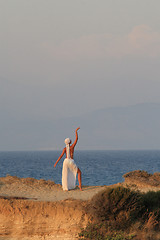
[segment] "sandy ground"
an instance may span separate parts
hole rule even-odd
[[[94,195],[108,187],[123,186],[128,187],[132,189],[144,192],[151,191],[160,191],[160,173],[149,174],[144,171],[137,170],[126,174],[123,176],[125,180],[123,183],[118,183],[114,185],[108,186],[82,186],[83,190],[81,192],[77,186],[74,190],[67,191],[63,191],[60,184],[56,184],[52,181],[48,180],[48,181],[42,179],[38,180],[33,178],[19,178],[15,176],[8,176],[0,178],[0,198],[17,198],[15,197],[22,198],[26,198],[30,200],[39,201],[47,201],[52,202],[69,199],[90,200]]]
[[[21,198],[25,198],[36,201],[51,201],[51,202],[63,200],[68,199],[73,199],[88,200],[92,198],[95,194],[102,190],[106,188],[106,186],[83,186],[83,191],[80,191],[78,187],[76,187],[76,189],[68,191],[63,191],[61,186],[60,184],[56,184],[52,181],[48,180],[49,181],[42,180],[38,180],[31,178],[21,178],[10,176],[6,176],[8,177],[0,178],[0,198],[6,197],[7,198],[17,198],[15,197]]]
[[[109,186],[83,186],[83,191],[80,191],[77,186],[76,189],[69,191],[63,191],[61,185],[56,184],[52,181],[38,180],[31,178],[19,178],[11,176],[7,176],[3,178],[0,178],[0,239],[11,240],[61,240],[76,240],[78,237],[78,232],[87,225],[90,218],[86,209],[88,202],[94,195],[108,187],[112,187],[121,186],[128,187],[136,191],[140,191],[144,192],[151,191],[160,191],[160,173],[149,174],[146,172],[137,170],[124,175],[124,182]]]

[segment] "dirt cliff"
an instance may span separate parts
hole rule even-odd
[[[77,188],[67,192],[63,191],[61,186],[51,181],[39,180],[31,178],[21,178],[10,176],[0,178],[0,240],[54,240],[58,239],[67,240],[76,239],[82,227],[85,227],[88,221],[88,216],[85,210],[85,207],[89,199],[104,188],[103,186],[83,186],[83,191],[81,191]]]
[[[11,240],[23,240],[21,239],[30,240],[39,240],[46,239],[44,240],[63,239],[75,239],[80,229],[86,225],[88,221],[88,217],[84,209],[85,205],[85,201],[71,200],[65,200],[57,202],[40,202],[21,199],[12,199],[0,199],[0,239]]]
[[[150,191],[160,191],[160,173],[150,174],[144,171],[137,170],[126,174],[124,176],[125,181],[111,186],[83,186],[83,191],[81,191],[77,188],[74,190],[66,192],[62,190],[61,186],[56,184],[52,181],[38,180],[31,178],[20,178],[9,176],[0,179],[0,240],[68,240],[73,240],[78,238],[78,233],[82,230],[80,229],[87,225],[89,219],[89,215],[86,207],[91,199],[99,192],[108,187],[122,186],[131,188],[131,189],[145,192]]]

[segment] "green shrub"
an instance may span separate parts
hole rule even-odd
[[[127,235],[122,232],[116,232],[114,233],[113,233],[105,237],[105,240],[132,240],[134,237],[134,235]]]
[[[120,231],[121,232],[108,232],[104,231],[103,226],[104,225],[98,224],[89,224],[86,229],[83,229],[81,233],[79,235],[79,239],[88,240],[132,240],[134,237],[134,235],[127,235]]]
[[[154,211],[159,209],[160,207],[160,191],[156,192],[151,191],[149,192],[148,192],[144,194],[142,194],[143,203],[146,210],[147,208],[148,210],[149,211]]]
[[[82,229],[81,233],[79,235],[80,239],[89,240],[95,240],[93,239],[100,240],[104,240],[104,235],[102,231],[102,224],[88,224],[88,226],[84,229]]]
[[[107,188],[103,191],[94,196],[90,202],[87,208],[88,212],[91,216],[92,222],[84,229],[83,229],[79,235],[80,239],[89,240],[112,240],[149,239],[153,239],[147,236],[154,235],[154,239],[159,239],[160,238],[155,238],[156,235],[160,229],[160,192],[154,192],[142,193],[131,191],[130,189],[121,187],[117,187],[115,188]],[[140,233],[143,238],[126,234],[132,229],[132,232]]]
[[[141,196],[137,193],[133,192],[129,189],[121,187],[116,187],[118,188],[108,188],[102,192],[99,193],[95,196],[93,198],[91,202],[90,209],[91,214],[93,215],[95,220],[99,222],[107,222],[109,226],[113,227],[115,229],[120,229],[122,230],[126,228],[134,221],[139,217],[142,210],[142,201]]]
[[[143,212],[142,221],[144,221],[144,227],[149,230],[156,230],[160,229],[160,195],[160,191],[156,192],[151,191],[144,194],[142,194],[142,198],[143,204],[144,205]]]

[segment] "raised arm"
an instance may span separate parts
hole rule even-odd
[[[78,139],[78,135],[77,131],[81,128],[79,127],[75,130],[76,138],[73,144],[72,143],[72,148],[73,146],[74,148],[77,143]]]
[[[64,148],[60,156],[57,160],[55,164],[54,165],[55,168],[57,164],[58,163],[65,153],[66,152],[66,148]]]

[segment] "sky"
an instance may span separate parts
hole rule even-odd
[[[19,144],[25,136],[25,130],[17,140],[14,129],[24,129],[24,121],[33,122],[40,120],[46,122],[81,115],[99,109],[116,106],[125,106],[149,102],[160,103],[160,73],[159,69],[160,63],[160,17],[159,13],[160,5],[159,0],[89,0],[0,0],[0,95],[1,129],[3,133],[0,138],[1,145],[0,150],[29,149],[29,136],[24,146]]]

